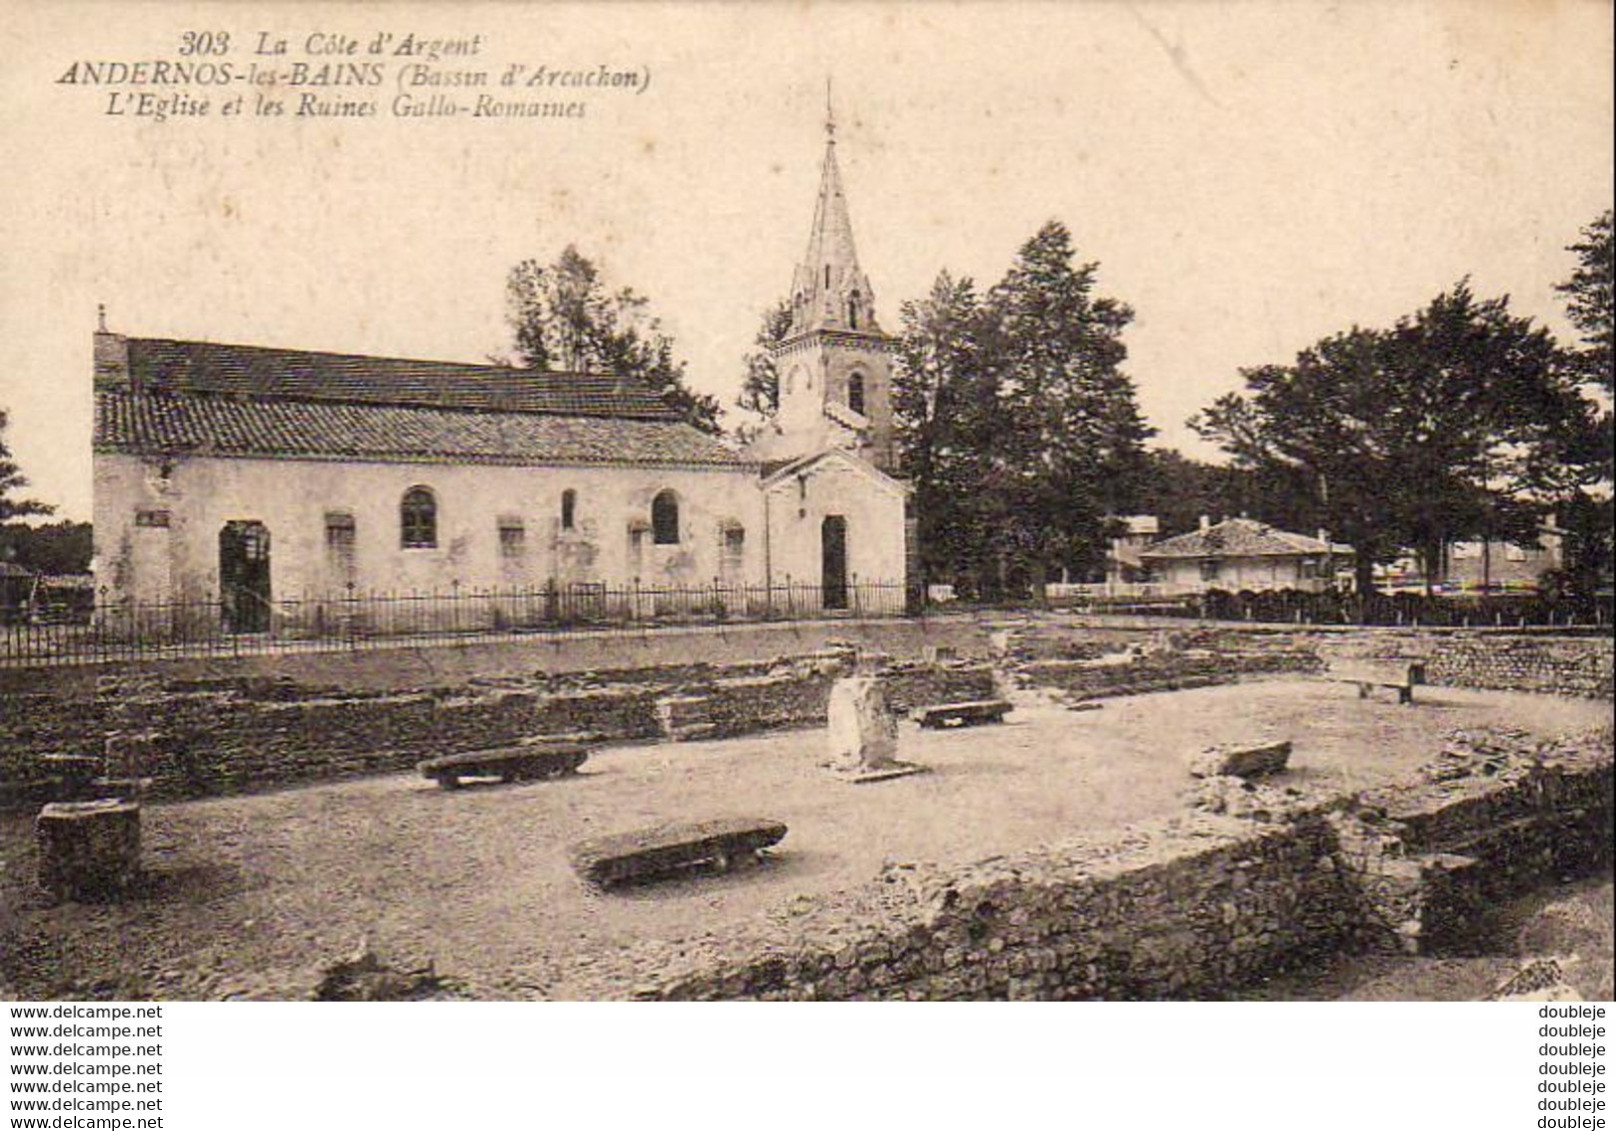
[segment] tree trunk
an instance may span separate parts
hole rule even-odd
[[[1375,593],[1373,572],[1374,560],[1367,546],[1357,545],[1355,549],[1354,571],[1355,589],[1360,598],[1368,598]]]

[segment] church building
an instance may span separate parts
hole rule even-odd
[[[408,593],[483,595],[480,617],[491,624],[550,619],[635,595],[634,615],[657,613],[670,594],[701,591],[742,615],[781,593],[795,610],[857,610],[866,587],[899,595],[885,609],[900,608],[906,583],[905,484],[895,477],[890,400],[891,342],[876,323],[871,286],[859,267],[830,124],[806,258],[795,268],[791,330],[774,351],[781,381],[779,418],[755,444],[740,449],[691,427],[649,388],[619,377],[120,335],[101,325],[94,337],[94,518],[97,582],[112,609],[184,607],[236,634],[298,628],[362,597]]]

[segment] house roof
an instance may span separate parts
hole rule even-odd
[[[500,366],[390,358],[155,338],[126,338],[130,386],[139,391],[168,390],[226,396],[433,407],[468,410],[663,420],[679,420],[678,414],[644,383],[600,374],[539,372]]]
[[[159,455],[535,465],[550,464],[638,464],[754,468],[753,461],[680,420],[607,417],[588,413],[573,415],[335,401],[243,398],[102,390],[97,392],[94,445],[97,452]]]
[[[1351,547],[1330,544],[1310,536],[1278,530],[1251,519],[1235,518],[1152,544],[1140,552],[1140,558],[1215,558],[1312,555],[1329,552],[1350,553]]]

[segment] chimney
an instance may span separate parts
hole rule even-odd
[[[1199,517],[1199,529],[1204,531],[1210,528],[1211,524],[1210,517],[1204,514]]]
[[[98,304],[98,324],[94,337],[93,359],[94,363],[94,384],[95,388],[127,389],[131,387],[127,340],[123,335],[111,333],[106,328],[106,309],[104,304]]]
[[[1317,532],[1317,539],[1328,547],[1330,544],[1329,532],[1323,528],[1319,528]]]

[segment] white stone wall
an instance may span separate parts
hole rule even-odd
[[[839,514],[846,519],[848,580],[851,585],[874,582],[894,585],[900,594],[905,579],[904,490],[899,483],[857,467],[850,458],[835,453],[809,465],[802,475],[789,475],[768,488],[768,514],[770,553],[775,583],[816,586],[822,582],[822,530],[825,517]]]
[[[1303,591],[1321,591],[1329,587],[1330,579],[1302,575],[1298,568],[1300,558],[1262,556],[1256,557],[1221,559],[1217,578],[1208,580],[1203,579],[1200,559],[1146,560],[1153,576],[1151,586],[1166,594],[1195,593],[1215,589],[1231,592],[1289,589]]]
[[[165,475],[157,460],[97,453],[94,472],[97,583],[118,598],[212,600],[219,596],[219,530],[230,520],[258,520],[270,529],[273,595],[277,600],[340,590],[345,576],[326,548],[326,514],[346,511],[354,526],[354,583],[361,592],[544,585],[548,578],[622,585],[707,585],[721,575],[734,583],[761,584],[764,578],[763,502],[752,469],[668,469],[625,467],[518,467],[196,458],[176,459]],[[402,548],[399,507],[405,491],[425,485],[437,499],[437,546],[430,548]],[[651,498],[665,488],[679,495],[679,544],[654,545],[651,527]],[[575,530],[561,531],[561,496],[567,488],[576,491]],[[522,528],[520,554],[502,552],[500,525]],[[725,555],[724,528],[741,529],[741,553]],[[168,527],[135,524],[138,512],[167,516]]]

